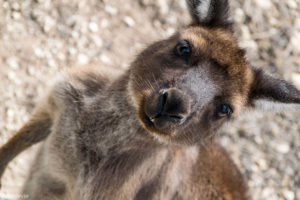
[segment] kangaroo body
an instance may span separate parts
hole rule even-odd
[[[107,77],[102,80],[94,68],[89,71],[80,71],[80,77],[73,76],[70,81],[63,81],[58,83],[52,94],[56,96],[57,107],[64,108],[56,118],[52,128],[52,132],[44,143],[36,159],[25,187],[24,194],[28,194],[33,199],[53,199],[54,195],[58,199],[224,199],[226,193],[226,199],[247,199],[247,188],[241,175],[222,147],[210,140],[203,142],[202,146],[187,144],[183,146],[167,144],[158,144],[154,142],[152,136],[147,133],[136,118],[132,108],[126,102],[126,76],[121,76],[114,80],[108,81]],[[91,84],[95,84],[96,91],[90,91]],[[63,101],[63,105],[58,104]]]
[[[156,199],[242,200],[250,199],[244,179],[223,148],[212,139],[219,128],[226,122],[237,117],[239,113],[248,108],[257,108],[271,102],[273,107],[276,103],[290,105],[299,108],[300,100],[300,91],[285,81],[272,76],[260,69],[252,66],[245,58],[245,52],[237,46],[228,12],[229,6],[227,0],[186,0],[193,21],[185,30],[178,32],[169,38],[152,44],[139,54],[128,70],[122,71],[97,67],[74,68],[56,83],[43,103],[39,106],[29,122],[6,144],[0,148],[0,177],[9,161],[29,146],[45,139],[33,165],[23,192],[32,200],[70,200],[131,199],[135,200]]]

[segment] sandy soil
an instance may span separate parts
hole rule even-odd
[[[19,128],[27,121],[35,105],[43,95],[45,90],[50,86],[58,73],[67,67],[97,63],[111,67],[119,67],[126,68],[142,48],[154,41],[169,36],[189,22],[189,17],[186,11],[184,0],[140,0],[136,1],[124,0],[91,0],[87,1],[73,0],[8,0],[0,0],[0,133],[0,146]],[[243,114],[240,119],[225,126],[218,136],[218,140],[225,146],[248,179],[253,199],[291,200],[300,198],[300,111],[286,111],[282,113],[265,113],[257,111]],[[233,18],[236,23],[236,30],[240,45],[247,50],[249,59],[255,64],[292,82],[300,88],[300,0],[231,0]],[[10,164],[2,181],[3,187],[0,191],[0,199],[2,194],[9,194],[16,195],[21,187],[37,147],[37,145],[23,153]]]

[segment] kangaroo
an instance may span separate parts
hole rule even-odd
[[[47,97],[37,108],[29,122],[22,128],[0,149],[0,177],[8,163],[23,150],[37,142],[44,141],[33,164],[23,191],[32,200],[71,200],[127,199],[140,200],[155,199],[244,200],[251,199],[246,181],[226,152],[213,138],[219,128],[226,122],[235,118],[247,108],[271,108],[284,105],[300,108],[300,91],[287,82],[269,74],[260,68],[252,66],[245,58],[245,53],[237,44],[229,14],[228,0],[186,0],[192,21],[184,30],[179,31],[169,38],[152,44],[139,54],[128,70],[121,71],[98,67],[84,67],[71,69],[54,85]]]

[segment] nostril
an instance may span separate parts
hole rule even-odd
[[[165,106],[167,102],[168,94],[166,90],[164,90],[160,93],[162,94],[159,96],[159,103],[158,107],[157,114],[155,117],[159,116],[163,111]]]

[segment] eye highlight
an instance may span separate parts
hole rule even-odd
[[[175,51],[175,55],[177,55],[177,56],[182,58],[182,59],[186,60],[190,57],[191,53],[191,47],[188,41],[186,40],[180,40],[176,46],[174,50]]]
[[[218,106],[217,109],[217,115],[220,117],[226,117],[230,118],[233,112],[232,108],[228,105],[226,104],[222,104]]]

